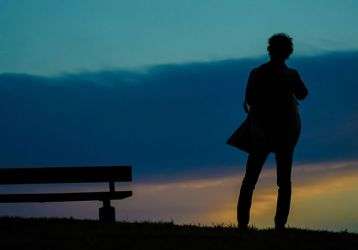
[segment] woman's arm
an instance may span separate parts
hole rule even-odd
[[[294,78],[293,85],[293,89],[295,97],[299,100],[301,100],[305,99],[308,94],[308,91],[304,83],[299,74],[296,70],[293,70]]]
[[[252,105],[253,101],[254,86],[257,79],[256,74],[256,69],[253,69],[250,73],[248,79],[245,92],[244,102],[243,104],[245,112],[248,113],[251,105]]]

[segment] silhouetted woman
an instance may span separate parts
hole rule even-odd
[[[288,68],[285,62],[293,52],[293,48],[292,39],[286,34],[281,33],[273,35],[269,40],[268,49],[270,61],[252,70],[249,77],[246,89],[244,107],[248,115],[253,133],[253,139],[256,145],[250,150],[246,166],[246,171],[240,191],[237,213],[239,228],[246,229],[248,225],[253,192],[263,165],[269,153],[271,152],[275,153],[277,168],[277,176],[278,194],[275,221],[275,225],[276,229],[284,229],[289,214],[291,195],[291,172],[294,149],[299,137],[301,125],[297,106],[298,100],[302,100],[307,96],[308,92],[296,69]]]

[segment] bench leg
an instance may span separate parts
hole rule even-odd
[[[111,206],[110,201],[111,200],[105,200],[103,201],[103,205],[100,209],[99,207],[99,221],[106,223],[114,223],[115,221],[115,208]]]

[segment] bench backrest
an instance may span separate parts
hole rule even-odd
[[[128,182],[132,180],[132,170],[131,166],[97,166],[95,167],[54,167],[32,168],[0,168],[0,185],[13,184],[29,184],[62,183],[78,183],[101,182],[114,182],[118,181],[123,182]]]

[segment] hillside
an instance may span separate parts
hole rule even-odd
[[[215,227],[181,226],[170,223],[118,223],[110,225],[103,225],[96,221],[67,219],[27,219],[2,217],[0,221],[0,230],[1,236],[0,249],[34,249],[38,250],[45,249],[74,249],[78,250],[87,249],[194,249],[246,249],[250,250],[263,249],[292,249],[313,249],[358,249],[358,234],[343,232],[338,233],[295,229],[291,229],[283,233],[278,233],[270,229],[266,230],[253,230],[243,233],[237,232],[235,228],[225,227]]]

